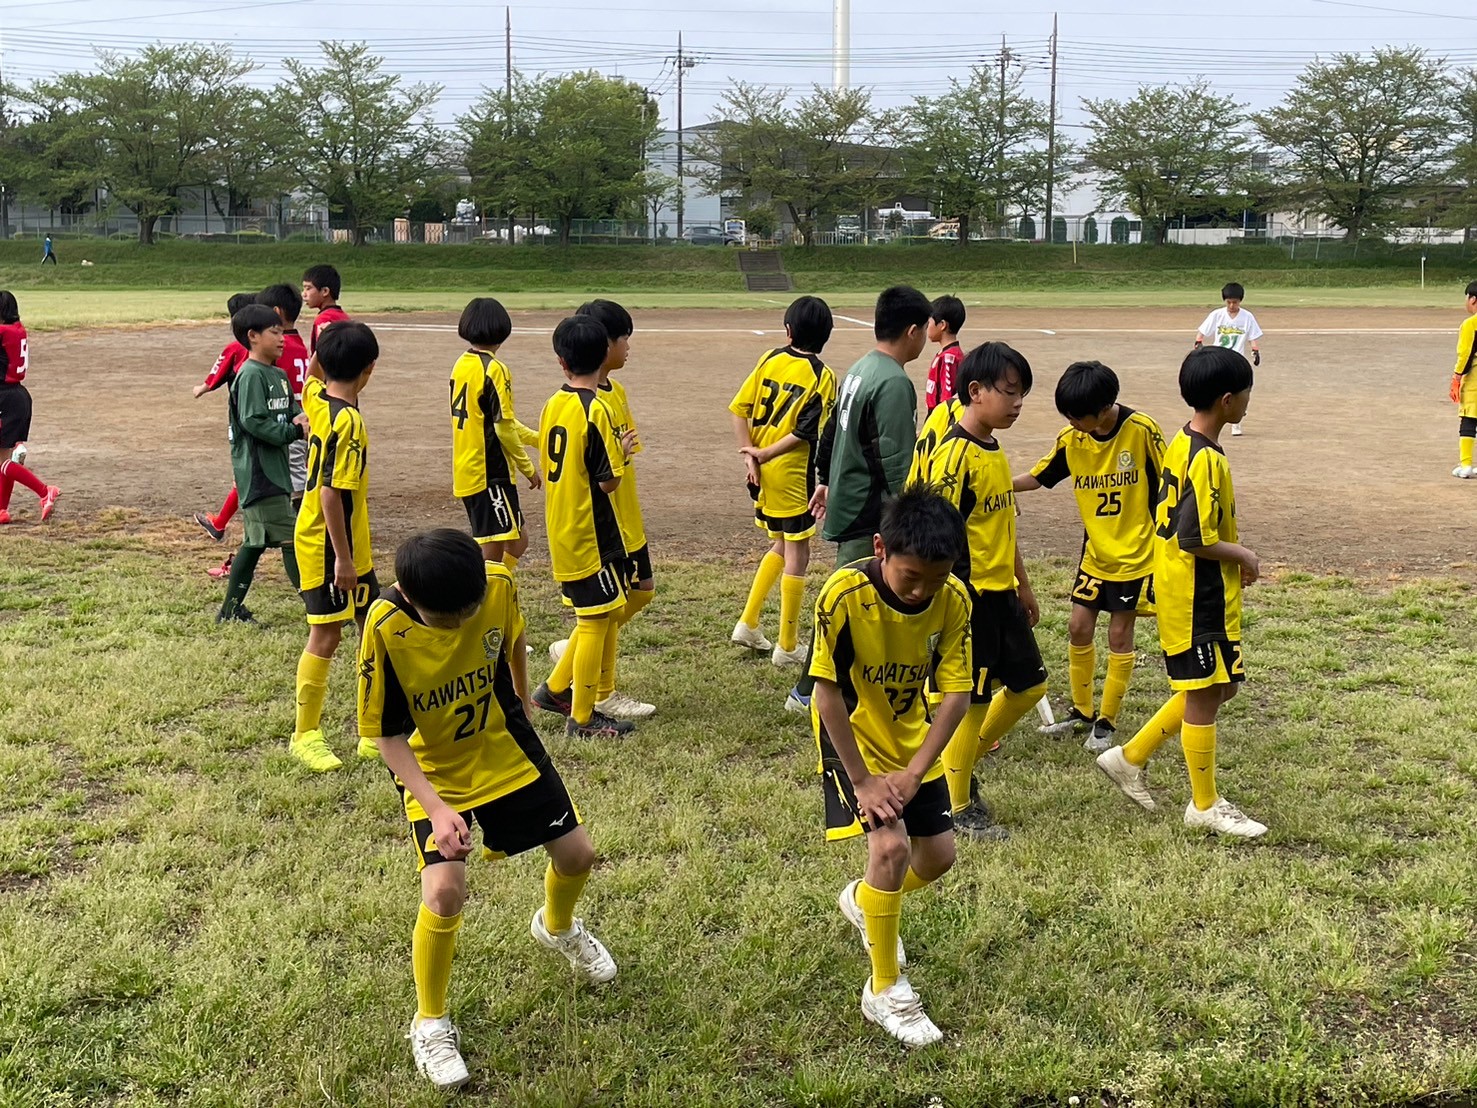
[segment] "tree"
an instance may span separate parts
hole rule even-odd
[[[902,184],[902,169],[888,136],[893,128],[888,118],[874,112],[867,89],[830,90],[818,87],[790,108],[788,89],[769,90],[739,82],[724,97],[715,116],[717,125],[688,141],[694,177],[713,193],[738,193],[747,206],[782,203],[806,245],[812,245],[819,222],[825,217],[859,213]]]
[[[510,246],[514,241],[512,227],[516,213],[531,208],[534,198],[531,176],[526,162],[533,138],[535,115],[530,87],[521,74],[514,73],[511,92],[488,90],[457,123],[464,164],[471,178],[472,193],[484,215],[490,213],[506,220],[509,230],[506,240]]]
[[[906,149],[907,168],[915,189],[932,197],[936,212],[959,223],[958,245],[965,248],[970,240],[970,225],[975,216],[994,220],[1009,209],[1039,207],[1044,196],[1046,167],[1043,147],[1049,131],[1048,107],[1024,93],[1020,68],[1008,73],[1003,88],[993,68],[975,67],[967,80],[950,79],[950,91],[937,98],[919,97],[899,116],[899,140]],[[1063,187],[1070,175],[1067,165],[1070,146],[1059,139],[1055,185]]]
[[[269,90],[243,89],[238,100],[226,104],[216,124],[218,142],[208,161],[210,176],[208,180],[210,203],[221,217],[238,217],[246,214],[255,202],[279,197],[298,184],[295,166],[301,162],[301,133],[297,105],[297,91],[290,86],[281,85]]]
[[[1449,176],[1451,192],[1442,199],[1438,214],[1443,225],[1464,230],[1464,241],[1471,242],[1473,228],[1477,225],[1477,69],[1463,72],[1456,87],[1453,106],[1456,117],[1458,140],[1452,151],[1452,164]]]
[[[1214,95],[1203,80],[1190,85],[1143,87],[1130,100],[1083,100],[1084,107],[1090,114],[1092,136],[1086,148],[1086,161],[1103,175],[1098,191],[1105,206],[1124,207],[1142,220],[1146,240],[1151,232],[1159,244],[1167,240],[1170,217],[1214,201],[1216,194],[1237,188],[1250,163],[1251,152],[1248,138],[1236,130],[1243,120],[1243,107],[1231,98]]]
[[[1280,152],[1277,176],[1283,196],[1302,210],[1317,213],[1343,229],[1351,242],[1390,225],[1410,202],[1424,198],[1450,157],[1454,125],[1450,81],[1444,60],[1432,59],[1419,49],[1386,47],[1370,55],[1336,54],[1332,60],[1311,62],[1279,107],[1256,117],[1256,125],[1266,141]]]
[[[139,220],[139,243],[152,244],[157,221],[180,210],[182,190],[206,184],[211,179],[211,160],[221,144],[220,121],[240,106],[244,78],[255,66],[234,56],[228,47],[188,44],[149,46],[133,57],[101,52],[97,73],[73,72],[35,83],[26,96],[42,119],[42,144],[37,153],[39,161],[68,167],[64,188],[75,190],[83,174],[107,189],[111,200],[133,212]]]
[[[331,216],[337,214],[350,230],[354,244],[362,246],[371,227],[404,215],[410,200],[446,178],[444,146],[428,115],[439,97],[441,87],[422,83],[403,87],[401,77],[383,72],[383,59],[369,54],[363,43],[322,42],[323,61],[310,64],[290,58],[284,62],[298,97],[310,107],[299,126],[303,139],[296,165],[301,178],[326,199]]]

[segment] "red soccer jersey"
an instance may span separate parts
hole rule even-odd
[[[8,324],[0,324],[0,370],[3,370],[3,383],[8,384],[18,384],[24,381],[28,365],[28,348],[27,335],[24,325],[19,322]]]
[[[340,307],[335,305],[320,310],[313,323],[310,334],[310,352],[315,352],[322,329],[334,323],[348,321],[351,317]]]
[[[953,397],[957,373],[963,358],[963,351],[956,341],[941,349],[931,364],[927,379],[925,394],[926,407],[929,412],[939,403]]]
[[[282,354],[276,365],[287,374],[295,399],[301,399],[310,357],[307,349],[301,337],[295,329],[284,330],[284,344]]]
[[[233,339],[224,349],[204,381],[206,391],[212,391],[224,385],[230,385],[234,380],[236,372],[250,357],[248,349]]]

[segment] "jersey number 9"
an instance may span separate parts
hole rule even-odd
[[[544,478],[551,483],[557,482],[562,474],[568,443],[568,432],[563,426],[553,426],[548,435],[546,453],[548,467]]]

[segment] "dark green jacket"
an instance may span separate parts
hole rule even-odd
[[[826,427],[818,455],[819,481],[829,487],[822,537],[835,542],[870,537],[877,532],[884,498],[900,491],[907,475],[916,438],[916,391],[900,363],[874,349],[853,365],[839,386],[836,411]]]
[[[279,368],[248,359],[238,371],[229,393],[229,424],[233,472],[241,506],[246,507],[270,496],[290,496],[292,491],[287,445],[303,437],[302,429],[292,421],[301,412],[285,373]]]

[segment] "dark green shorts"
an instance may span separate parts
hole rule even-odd
[[[283,495],[264,498],[240,510],[244,526],[244,541],[246,545],[265,547],[291,546],[294,541],[295,517],[289,497]]]

